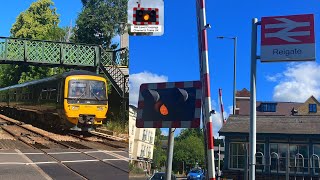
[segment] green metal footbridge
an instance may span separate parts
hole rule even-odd
[[[38,40],[23,39],[4,37],[0,37],[0,64],[21,64],[36,65],[56,67],[60,66],[67,67],[87,68],[88,69],[95,70],[98,74],[102,73],[107,77],[118,94],[123,98],[128,98],[129,94],[128,73],[128,49],[124,48],[113,51],[104,49],[100,46],[96,45],[85,44]]]

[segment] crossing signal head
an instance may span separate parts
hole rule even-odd
[[[135,19],[134,24],[138,24],[142,25],[147,24],[158,24],[158,9],[156,8],[134,8],[135,14]]]
[[[144,100],[143,119],[157,119],[160,121],[172,121],[186,119],[188,114],[193,111],[194,107],[193,107],[195,99],[195,92],[192,88],[188,90],[179,88],[170,88],[166,89],[154,89],[156,90],[147,89],[141,92],[142,97],[143,96]],[[191,115],[190,119],[194,118]]]
[[[136,126],[140,128],[198,128],[200,125],[201,103],[201,94],[202,90],[200,81],[186,81],[184,82],[178,82],[156,83],[145,83],[140,86],[139,97],[137,112]]]

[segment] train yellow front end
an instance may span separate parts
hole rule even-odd
[[[74,76],[69,76],[65,79],[64,96],[64,110],[68,121],[76,126],[70,129],[77,130],[90,130],[95,127],[102,124],[103,120],[106,119],[106,114],[108,109],[107,88],[107,83],[105,79],[101,77],[97,76],[85,75],[72,75]]]

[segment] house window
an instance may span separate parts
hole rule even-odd
[[[286,144],[270,144],[270,148],[271,164],[271,168],[270,168],[272,172],[277,172],[277,167],[279,172],[285,172],[286,170],[286,165],[287,149],[288,145]]]
[[[265,148],[264,144],[258,144],[257,142],[256,147],[256,169],[259,170],[264,170],[265,161],[264,157],[265,159]]]
[[[134,134],[134,130],[135,126],[133,125],[132,124],[131,133],[133,136]]]
[[[290,144],[289,148],[290,152],[290,167],[297,167],[295,168],[290,168],[290,172],[298,172],[302,173],[303,172],[307,173],[308,171],[308,158],[309,160],[308,153],[308,145],[304,145]]]
[[[315,104],[309,104],[309,112],[314,113],[318,112],[317,111],[317,105]]]
[[[145,141],[146,140],[147,132],[144,128],[143,133],[142,141]]]
[[[144,144],[141,148],[141,152],[140,157],[144,157],[145,155],[145,147]]]
[[[131,150],[132,146],[132,142],[130,142],[129,147],[129,153]]]
[[[245,157],[245,149],[248,144],[246,143],[230,143],[230,168],[243,169],[244,169]],[[265,160],[265,144],[260,143],[258,144],[257,142],[256,147],[256,169],[259,170],[264,170]],[[248,157],[248,153],[247,151],[247,155]]]
[[[238,168],[243,169],[245,161],[244,163],[245,148],[245,144],[243,143],[230,143],[230,168],[235,168],[240,169]]]
[[[312,156],[309,158],[312,159],[312,167],[319,167],[319,162],[316,156],[315,155],[320,156],[320,145],[313,145],[313,154],[316,154]],[[319,172],[319,168],[315,168],[314,170],[313,168],[313,172],[318,174]]]
[[[261,107],[261,111],[264,112],[276,112],[276,103],[263,103],[259,106]]]
[[[151,133],[150,136],[150,141],[148,142],[152,143],[153,141],[153,133]]]

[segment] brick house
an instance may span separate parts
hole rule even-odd
[[[257,101],[256,105],[257,117],[257,121],[256,125],[257,129],[256,179],[284,179],[287,177],[299,179],[309,179],[319,177],[319,163],[318,158],[320,154],[320,105],[317,99],[312,96],[302,103],[292,102],[275,102]],[[220,136],[225,136],[225,157],[223,173],[225,177],[239,180],[244,179],[247,175],[243,169],[248,169],[249,130],[250,110],[250,92],[244,89],[236,93],[236,115],[230,115],[226,123],[219,131]]]

